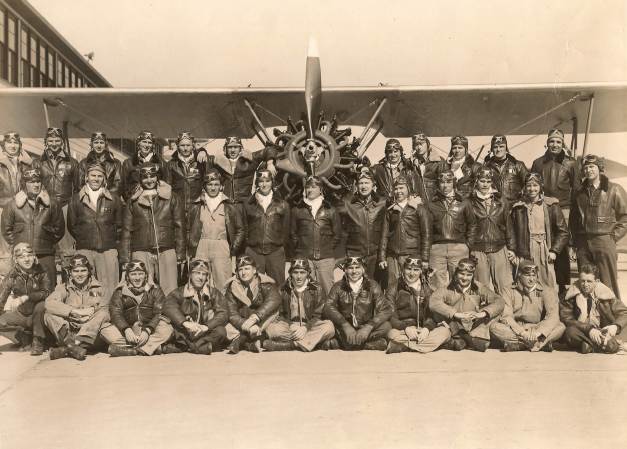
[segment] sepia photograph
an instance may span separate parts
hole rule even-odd
[[[401,0],[294,1],[278,0],[0,0],[0,449],[218,448],[239,449],[406,449],[582,449],[627,446],[627,73],[627,1]]]

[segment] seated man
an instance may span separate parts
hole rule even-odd
[[[335,329],[331,321],[321,319],[325,303],[325,295],[322,287],[311,278],[311,268],[308,259],[296,258],[291,263],[289,271],[289,277],[280,290],[282,301],[276,325],[266,331],[269,339],[264,341],[263,348],[269,351],[275,351],[299,349],[308,353],[318,347],[323,349],[338,348],[337,342],[334,338]],[[334,343],[329,343],[332,338]]]
[[[627,341],[627,307],[618,299],[610,288],[599,281],[599,272],[596,266],[589,264],[585,264],[580,267],[579,279],[567,290],[565,298],[560,302],[560,318],[566,326],[564,338],[568,346],[584,354],[593,352],[608,353],[617,353],[621,348],[621,342]]]
[[[131,260],[127,265],[124,280],[113,293],[110,301],[109,310],[111,321],[101,329],[101,336],[109,345],[108,353],[113,357],[120,356],[151,355],[156,352],[160,353],[161,345],[169,339],[173,331],[172,327],[161,315],[163,305],[165,297],[161,288],[148,280],[148,270],[144,262],[139,260]]]
[[[174,290],[167,296],[163,309],[164,315],[170,319],[174,329],[174,343],[166,346],[164,352],[178,352],[187,351],[192,353],[209,355],[214,351],[222,350],[226,345],[226,331],[225,326],[228,321],[228,312],[224,298],[220,291],[209,286],[209,265],[207,261],[200,259],[192,259],[189,265],[189,279],[185,285]]]
[[[274,280],[267,275],[257,272],[256,261],[250,256],[246,255],[238,258],[236,262],[236,276],[227,282],[225,295],[229,312],[230,325],[227,326],[227,338],[232,341],[228,348],[230,353],[237,354],[241,347],[252,352],[260,352],[262,345],[262,335],[265,330],[270,335],[276,334],[274,327],[279,326],[276,320],[281,302],[281,298]]]
[[[503,311],[504,307],[504,302],[502,298],[474,280],[477,263],[474,258],[465,258],[460,260],[451,283],[446,287],[439,288],[431,295],[429,306],[431,312],[436,323],[443,322],[449,329],[451,340],[446,344],[445,349],[461,350],[467,348],[482,352],[486,350],[490,343],[489,325],[491,321],[496,320]]]
[[[392,305],[394,310],[390,320],[392,328],[387,335],[389,342],[386,353],[393,353],[411,351],[425,353],[434,351],[450,338],[450,332],[446,326],[436,327],[435,323],[429,315],[428,304],[432,292],[428,285],[422,282],[422,260],[417,256],[405,258],[402,274],[396,283],[388,287],[386,294],[387,299]]]
[[[46,272],[37,261],[31,246],[27,243],[18,243],[13,249],[13,267],[0,285],[0,334],[16,344],[20,344],[22,348],[26,348],[30,342],[30,335],[32,331],[32,340],[31,355],[36,356],[41,355],[44,349],[45,331],[43,323],[44,305],[44,299],[51,293],[51,284]]]
[[[333,285],[327,299],[324,314],[332,321],[336,328],[336,332],[341,348],[345,350],[358,350],[362,349],[375,350],[385,350],[387,346],[387,341],[385,337],[392,328],[388,321],[392,313],[392,306],[384,295],[379,285],[365,275],[366,264],[362,257],[347,257],[341,268],[345,271],[344,277]]]
[[[69,274],[68,281],[57,286],[53,292],[45,301],[44,323],[55,338],[59,346],[50,350],[50,360],[66,357],[70,357],[80,360],[84,360],[88,349],[94,344],[102,326],[109,320],[109,314],[107,309],[108,301],[103,286],[92,274],[92,268],[86,256],[77,254],[70,257]]]
[[[516,283],[513,288],[505,288],[502,294],[505,302],[504,310],[499,320],[492,323],[490,330],[491,336],[501,343],[505,352],[527,350],[534,352],[544,350],[548,352],[552,351],[552,342],[557,341],[564,332],[565,328],[559,319],[559,305],[557,293],[554,289],[540,284],[538,278],[538,267],[531,261],[523,260],[519,265]]]

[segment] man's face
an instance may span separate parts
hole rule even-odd
[[[364,267],[360,264],[352,264],[346,268],[346,274],[348,279],[352,282],[356,282],[360,280],[363,276],[364,274]]]
[[[154,145],[150,139],[142,139],[138,144],[138,150],[140,155],[144,157],[151,153],[153,150]]]
[[[317,198],[321,195],[321,191],[320,186],[319,186],[315,184],[312,184],[305,187],[305,189],[306,196],[309,200],[313,200]]]
[[[440,190],[444,195],[448,195],[452,192],[454,191],[454,181],[452,180],[444,180],[444,179],[439,182],[439,186]]]
[[[562,139],[558,137],[552,137],[547,140],[547,147],[550,152],[555,155],[556,155],[562,152],[564,143]]]
[[[496,143],[492,148],[494,154],[497,159],[503,159],[506,157],[507,153],[507,147],[505,143]]]
[[[14,157],[18,155],[20,151],[20,143],[15,139],[12,138],[5,141],[4,142],[4,149],[7,154],[11,157]]]
[[[78,267],[72,268],[70,272],[70,276],[74,284],[81,286],[85,284],[89,276],[89,270],[85,267]]]
[[[103,186],[105,179],[104,175],[100,171],[92,170],[88,172],[86,177],[86,181],[88,185],[91,189],[95,191],[99,189]]]
[[[92,147],[93,151],[98,154],[102,154],[105,151],[106,147],[106,143],[104,139],[100,138],[97,138],[92,141]]]
[[[35,258],[34,254],[30,253],[24,253],[16,258],[16,263],[22,268],[27,270],[31,268],[34,264],[35,260]]]
[[[401,150],[398,148],[390,146],[386,148],[386,159],[389,163],[393,164],[397,164],[401,159]]]
[[[141,182],[142,187],[147,190],[155,189],[157,185],[158,179],[159,178],[155,175],[151,174],[145,175],[142,175]]]
[[[477,189],[483,194],[489,194],[491,191],[492,186],[492,182],[490,179],[486,178],[481,178],[477,179]]]
[[[596,285],[597,281],[593,273],[579,273],[579,284],[582,293],[589,295],[593,292]]]
[[[264,195],[268,195],[272,190],[272,181],[268,179],[261,179],[257,181],[257,187],[259,192]]]
[[[372,180],[368,178],[362,178],[357,182],[357,187],[358,191],[361,196],[366,197],[370,195],[373,189],[374,184]]]
[[[539,183],[531,181],[525,185],[525,193],[528,198],[532,200],[534,200],[539,197],[541,191],[541,187]]]
[[[144,286],[147,276],[145,272],[138,270],[134,271],[133,271],[128,274],[128,278],[131,285],[135,288],[140,288]]]
[[[208,273],[204,271],[194,270],[190,273],[190,282],[193,288],[200,290],[204,286],[208,279]]]
[[[420,279],[420,277],[422,270],[419,268],[412,266],[410,267],[405,267],[403,270],[404,277],[406,282],[410,284],[412,284],[416,282]]]
[[[451,147],[451,153],[453,157],[453,159],[458,160],[463,159],[466,155],[466,149],[463,145],[459,144],[456,144]]]
[[[205,190],[210,197],[214,198],[218,196],[221,191],[222,187],[220,181],[216,180],[213,180],[205,184]]]
[[[523,287],[524,289],[529,290],[533,288],[537,283],[537,274],[525,273],[519,275],[519,281]]]
[[[293,286],[297,288],[304,286],[308,278],[309,274],[306,270],[301,268],[291,270],[290,277],[292,281]]]
[[[189,139],[181,139],[181,140],[178,144],[178,151],[183,158],[187,158],[191,156],[193,152],[194,147],[192,141]]]
[[[413,145],[413,149],[414,153],[424,157],[428,154],[429,146],[426,140],[416,140]]]
[[[256,268],[251,265],[245,265],[239,268],[238,268],[237,272],[239,280],[244,283],[250,283],[254,277],[257,271]]]
[[[27,181],[25,184],[25,189],[26,193],[29,198],[33,198],[40,194],[42,189],[42,185],[41,181]]]
[[[51,136],[46,138],[46,147],[55,153],[59,152],[62,148],[63,144],[63,140],[60,137],[56,136]]]
[[[399,184],[394,187],[394,195],[395,201],[400,203],[404,201],[408,198],[409,194],[408,186],[405,184]]]
[[[583,167],[583,172],[586,179],[590,181],[594,181],[598,179],[600,175],[600,171],[597,165],[593,164],[585,164]]]
[[[461,271],[457,270],[455,274],[455,278],[457,283],[461,288],[465,288],[469,286],[471,283],[473,279],[474,274],[467,271]]]
[[[227,158],[232,159],[236,159],[240,154],[242,150],[242,146],[235,144],[233,145],[228,145],[226,148],[226,154]]]

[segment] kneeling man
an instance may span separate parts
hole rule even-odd
[[[305,352],[310,352],[318,346],[323,349],[338,348],[337,342],[334,338],[335,329],[331,321],[321,319],[326,297],[321,286],[311,278],[311,266],[307,259],[297,258],[291,261],[288,279],[280,290],[282,301],[276,325],[266,331],[269,339],[264,342],[264,349],[272,351],[300,349]],[[333,338],[333,343],[328,342]]]
[[[534,352],[544,350],[548,352],[552,351],[552,342],[556,341],[564,334],[565,326],[559,321],[559,305],[557,293],[553,288],[542,286],[538,281],[538,267],[531,261],[524,260],[519,264],[516,282],[513,288],[505,288],[502,293],[505,303],[504,310],[498,322],[494,321],[490,327],[491,336],[501,343],[505,352],[527,350]]]
[[[170,319],[174,328],[174,343],[166,346],[165,352],[178,352],[187,351],[192,353],[209,355],[214,351],[222,350],[226,345],[226,331],[225,326],[228,321],[228,314],[226,305],[223,295],[216,289],[209,286],[210,271],[208,262],[202,259],[193,259],[189,264],[189,278],[187,283],[171,292],[166,299],[164,307],[164,315]]]
[[[161,351],[161,345],[169,339],[173,331],[172,326],[166,322],[162,315],[162,309],[165,298],[162,288],[148,280],[148,269],[143,261],[135,259],[130,261],[126,266],[125,279],[116,289],[112,295],[109,308],[111,323],[101,330],[101,336],[109,345],[108,353],[112,356],[121,356],[150,355]]]
[[[477,261],[473,258],[463,258],[458,264],[452,282],[446,287],[437,289],[430,298],[429,307],[436,323],[444,323],[449,328],[451,339],[445,347],[446,349],[459,350],[466,348],[484,352],[490,344],[489,322],[497,319],[504,309],[504,300],[488,288],[475,281],[475,272],[477,268]]]
[[[386,336],[392,327],[388,321],[392,313],[392,307],[386,298],[377,282],[365,276],[366,262],[362,257],[347,257],[341,268],[345,271],[344,277],[333,285],[327,299],[324,314],[332,321],[335,326],[340,345],[344,350],[358,350],[362,349],[377,350],[385,350],[387,346]]]

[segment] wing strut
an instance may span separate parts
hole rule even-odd
[[[594,106],[594,94],[591,94],[589,98],[589,105],[587,119],[586,128],[583,147],[582,156],[586,157],[587,150],[588,138],[590,131]]]
[[[256,113],[253,107],[250,102],[246,99],[244,99],[244,102],[250,111],[253,117],[253,118],[258,125],[265,138],[266,138],[267,144],[272,144],[272,140],[267,131],[265,127]]]

